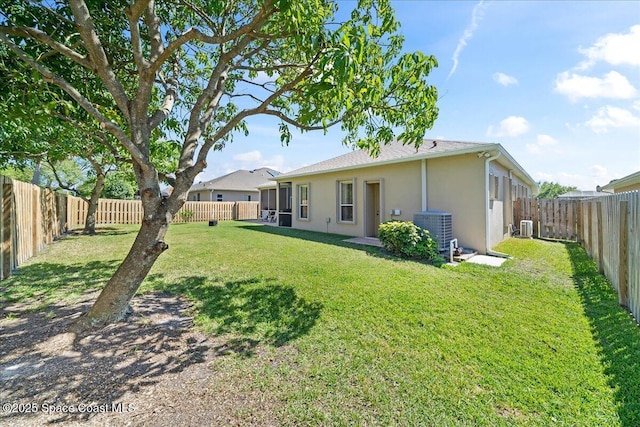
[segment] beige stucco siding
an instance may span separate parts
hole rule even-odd
[[[476,154],[468,154],[427,160],[427,198],[429,210],[440,210],[452,213],[452,221],[453,237],[458,239],[459,245],[465,248],[471,248],[482,251],[484,250],[485,208],[484,195],[484,160],[478,158]]]
[[[499,163],[499,160],[489,162],[490,185],[489,198],[489,237],[490,249],[509,236],[509,225],[513,223],[513,204],[518,197],[529,197],[532,193],[532,189],[521,180],[513,173],[510,174],[508,169]]]
[[[414,213],[423,210],[422,189],[422,159],[386,165],[358,168],[344,171],[323,173],[280,180],[292,184],[292,227],[301,229],[355,236],[371,236],[371,228],[364,216],[379,210],[379,221],[384,222],[392,219],[412,221]],[[513,220],[513,203],[516,198],[530,195],[532,189],[496,160],[489,162],[490,192],[486,188],[485,171],[486,159],[475,153],[425,159],[426,169],[426,209],[443,211],[452,213],[453,238],[457,238],[460,246],[477,250],[482,253],[491,248],[508,236],[508,226]],[[354,182],[354,220],[351,224],[338,221],[338,188],[341,181]],[[308,219],[299,218],[299,185],[308,185],[309,192]],[[375,204],[376,209],[371,209],[372,191],[379,191],[379,203]],[[489,248],[486,240],[487,218],[489,218]],[[489,199],[489,211],[487,212],[487,199]]]
[[[617,188],[615,188],[614,192],[617,193],[627,192],[631,191],[635,191],[640,190],[640,184],[631,184],[629,185]]]
[[[293,207],[292,226],[296,228],[324,232],[328,231],[334,233],[355,236],[365,236],[364,216],[366,199],[365,195],[367,183],[379,182],[380,194],[380,223],[391,219],[406,220],[412,220],[414,211],[419,210],[421,205],[421,198],[420,182],[421,176],[420,161],[403,163],[320,174],[307,177],[301,177],[288,180],[293,185]],[[354,180],[354,223],[343,223],[338,221],[338,182]],[[309,220],[302,220],[298,218],[298,186],[303,184],[309,185]],[[395,216],[390,214],[390,209],[399,209],[402,214]],[[327,229],[326,218],[330,218]]]

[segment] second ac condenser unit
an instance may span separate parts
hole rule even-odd
[[[452,214],[447,212],[433,210],[427,211],[415,212],[413,218],[414,224],[426,230],[428,230],[432,237],[437,239],[439,251],[446,251],[449,246],[449,242],[453,239],[452,226]]]
[[[533,235],[533,221],[531,220],[521,220],[520,223],[520,236],[522,237],[526,237],[531,238]]]

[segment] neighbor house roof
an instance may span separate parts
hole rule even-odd
[[[239,191],[258,191],[258,187],[263,184],[268,180],[278,175],[280,173],[270,168],[260,168],[253,170],[238,170],[217,178],[207,181],[194,184],[189,191],[216,190]]]
[[[528,174],[509,154],[500,144],[494,143],[463,142],[459,141],[438,140],[428,139],[417,149],[411,145],[405,145],[396,141],[380,147],[380,153],[378,157],[372,157],[367,150],[358,150],[277,176],[275,180],[279,180],[322,173],[331,172],[410,161],[472,153],[488,152],[498,150],[501,154],[499,162],[506,165],[509,169],[515,169],[524,181],[537,188],[537,184]]]
[[[603,196],[608,194],[603,192],[597,191],[585,191],[577,190],[575,191],[571,191],[560,195],[556,198],[563,199],[577,199],[579,200],[593,198]]]
[[[607,185],[600,187],[600,191],[615,191],[620,188],[636,185],[640,186],[640,171],[639,171],[619,179],[615,179],[609,182]]]

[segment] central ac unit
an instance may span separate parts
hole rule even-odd
[[[533,235],[533,221],[531,220],[521,220],[520,223],[520,236],[526,238],[531,238]]]
[[[449,242],[453,239],[452,226],[452,214],[447,212],[433,210],[429,211],[414,212],[413,223],[429,232],[433,238],[437,239],[438,245],[438,250],[442,252],[446,251],[449,247]]]

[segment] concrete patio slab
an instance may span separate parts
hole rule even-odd
[[[466,261],[466,262],[492,266],[495,267],[500,267],[506,260],[506,258],[497,257],[493,256],[480,255],[476,255]]]

